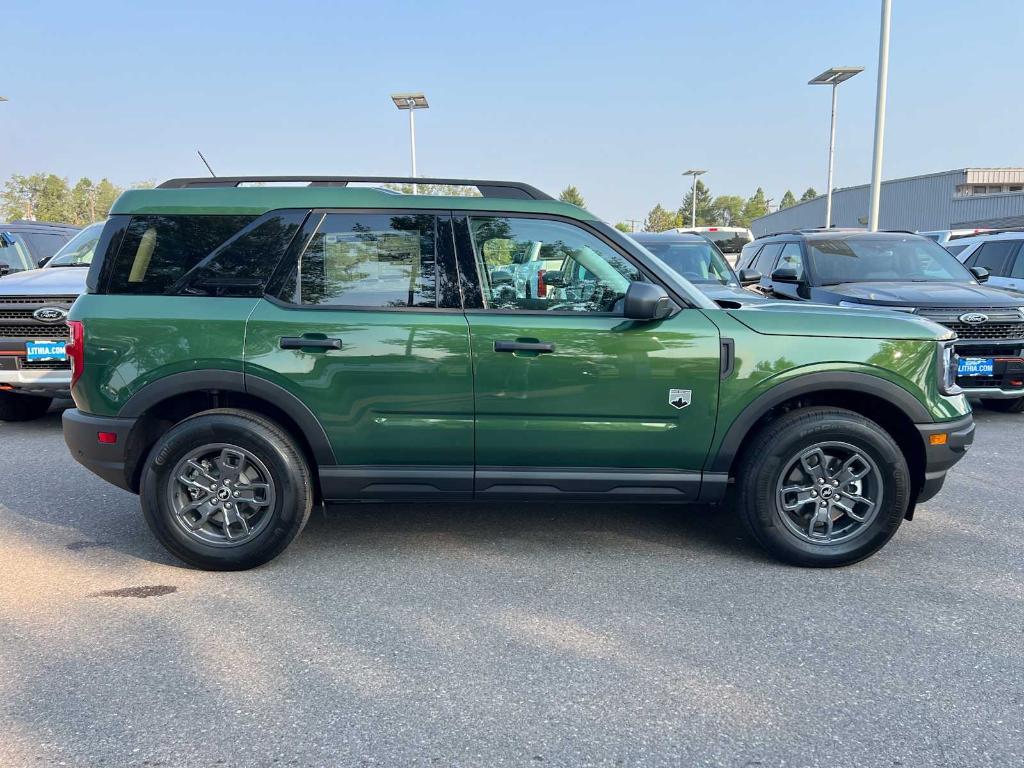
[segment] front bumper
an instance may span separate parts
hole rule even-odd
[[[941,490],[948,470],[963,458],[974,439],[975,427],[972,413],[953,421],[915,425],[924,443],[925,455],[924,480],[915,502],[921,503],[930,500]],[[938,442],[944,434],[944,442]]]
[[[25,394],[64,398],[70,398],[70,381],[71,373],[68,368],[25,368],[24,358],[3,355],[0,359],[0,390]]]
[[[958,356],[965,357],[989,358],[993,360],[993,372],[991,376],[958,376],[955,381],[969,398],[1000,399],[1013,399],[1024,397],[1024,357],[1022,353],[1023,341],[1003,342],[984,342],[965,340],[954,343],[954,347]]]
[[[135,492],[131,485],[131,470],[126,459],[129,454],[130,442],[136,419],[132,418],[103,417],[84,413],[75,408],[63,411],[62,422],[65,441],[74,459],[98,476],[123,489]],[[98,433],[114,434],[114,442],[100,442]]]

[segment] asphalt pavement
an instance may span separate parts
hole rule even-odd
[[[1024,764],[1024,453],[1024,417],[980,411],[976,444],[937,498],[923,506],[880,554],[851,568],[823,571],[789,568],[766,559],[727,511],[705,508],[562,505],[363,505],[317,510],[303,534],[280,559],[249,573],[213,574],[182,567],[157,545],[142,519],[136,498],[101,481],[73,462],[63,445],[57,411],[36,423],[0,425],[0,766],[317,766],[1014,766]]]

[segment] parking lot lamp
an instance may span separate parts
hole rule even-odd
[[[880,210],[880,191],[882,167],[887,91],[887,84],[891,11],[891,0],[882,0],[879,47],[879,63],[876,98],[872,175],[870,193],[869,220],[869,231],[878,231]]]
[[[409,120],[411,158],[411,175],[414,179],[417,175],[416,158],[415,125],[414,114],[417,109],[428,109],[429,105],[424,93],[402,93],[390,95],[392,100],[398,109],[408,111]],[[414,181],[412,188],[413,195],[417,193],[417,187]]]
[[[691,194],[692,202],[691,228],[696,228],[696,189],[697,177],[707,172],[706,170],[690,169],[683,173],[684,176],[688,175],[693,177]]]
[[[833,67],[828,69],[809,81],[809,85],[832,85],[830,138],[829,142],[825,229],[829,228],[831,224],[833,178],[836,123],[837,89],[838,85],[863,71],[863,67]]]

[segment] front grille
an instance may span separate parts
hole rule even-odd
[[[10,304],[15,305],[34,305],[38,306],[53,305],[64,305],[68,308],[75,301],[76,297],[72,296],[43,297],[41,296],[0,296],[0,305]]]
[[[1024,322],[991,322],[975,325],[959,322],[944,322],[943,325],[956,332],[961,339],[968,340],[1011,340],[1024,339]]]
[[[66,340],[70,334],[66,325],[60,324],[46,324],[16,325],[0,324],[0,338],[10,338],[34,340]]]
[[[66,370],[70,369],[70,360],[56,361],[28,361],[24,359],[20,359],[20,369],[25,370]]]

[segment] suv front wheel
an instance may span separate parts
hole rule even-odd
[[[765,425],[748,444],[737,468],[738,501],[739,513],[758,542],[773,555],[786,562],[802,566],[833,567],[855,563],[878,551],[897,531],[911,498],[911,481],[905,458],[892,437],[879,425],[852,411],[820,407],[794,410]]]
[[[210,570],[241,570],[264,564],[281,553],[299,533],[310,516],[313,494],[309,468],[296,444],[278,424],[248,411],[221,409],[203,412],[179,422],[158,440],[150,452],[141,477],[140,497],[146,521],[157,538],[177,557],[194,566]]]

